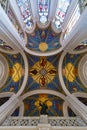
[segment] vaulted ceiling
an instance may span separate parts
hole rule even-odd
[[[19,0],[15,1],[20,13],[20,18],[18,18],[19,20],[20,19],[23,25],[23,32],[21,32],[20,27],[20,22],[18,23],[17,19],[17,14],[11,12],[16,12],[14,7],[11,0],[10,0],[7,11],[3,1],[1,1],[2,3],[3,8],[5,8],[7,14],[10,20],[19,33],[22,40],[25,44],[26,45],[22,46],[28,48],[22,51],[25,51],[23,52],[26,58],[26,62],[28,65],[28,70],[27,68],[28,75],[25,87],[21,95],[20,95],[22,102],[23,100],[24,107],[23,116],[38,116],[41,114],[47,114],[50,116],[64,116],[64,105],[66,93],[63,88],[63,86],[61,78],[62,76],[63,81],[68,92],[73,95],[76,94],[81,93],[85,93],[87,92],[87,88],[84,84],[81,79],[79,67],[80,66],[80,62],[82,59],[86,54],[87,53],[79,54],[73,54],[66,52],[62,49],[58,52],[62,47],[61,40],[60,40],[63,27],[64,20],[68,14],[67,14],[72,1],[73,0],[55,0],[54,4],[56,8],[54,9],[52,8],[54,8],[52,4],[52,0],[35,0],[34,7],[32,5],[32,0]],[[19,52],[12,54],[1,52],[2,60],[0,57],[1,66],[0,66],[2,71],[2,69],[4,65],[3,73],[4,74],[0,73],[0,79],[4,75],[6,75],[5,83],[1,85],[2,80],[0,83],[1,86],[0,89],[0,93],[4,93],[5,94],[9,93],[9,92],[13,94],[13,93],[17,94],[20,90],[24,79],[26,74],[25,72],[26,68],[26,66],[23,55]],[[2,49],[4,50],[13,51],[14,49],[3,41],[4,40],[0,39],[0,44]],[[68,105],[68,110],[69,116],[75,116],[75,115]],[[84,45],[80,45],[74,49],[77,51],[80,49],[84,49]],[[19,112],[19,108],[17,108],[15,112],[11,115],[15,116],[18,116]],[[77,5],[77,16],[80,17],[80,14],[78,4]],[[5,57],[5,62],[7,63],[7,71],[5,71],[6,67],[4,64],[5,64],[2,59],[4,59]],[[6,97],[2,99],[1,100],[2,103],[6,101],[8,97]],[[68,28],[65,33],[67,34],[68,33],[72,27],[70,26],[71,28]],[[78,99],[83,102],[83,98],[78,97],[80,98]],[[27,50],[31,51],[31,54],[30,52],[29,54]],[[51,56],[48,55],[52,51]],[[59,64],[61,63],[61,69],[59,65]],[[59,70],[61,70],[61,77]],[[85,44],[87,45],[87,43],[85,40]],[[36,13],[35,12],[35,8],[36,10],[37,8]],[[53,9],[53,15],[52,13],[52,9]],[[57,91],[58,95],[54,93],[56,93]],[[43,55],[46,53],[47,55]],[[85,103],[86,105],[86,101],[84,101]],[[66,34],[65,37],[66,39]],[[34,54],[36,53],[37,55]]]

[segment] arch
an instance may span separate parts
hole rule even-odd
[[[87,93],[81,92],[77,92],[72,94],[73,95],[76,97],[80,97],[87,98]]]
[[[68,111],[68,104],[66,100],[63,104],[63,112],[65,117],[68,117],[69,116]]]
[[[10,97],[15,93],[13,92],[3,92],[1,93],[0,94],[0,98],[5,97]]]
[[[49,94],[57,96],[64,100],[65,100],[65,95],[64,95],[59,92],[58,92],[51,90],[44,89],[38,90],[39,89],[28,92],[22,96],[21,95],[22,100],[23,100],[28,97],[34,95],[44,93],[45,94]]]
[[[59,53],[63,50],[63,47],[61,47],[57,50],[50,52],[44,52],[46,53],[42,52],[44,53],[38,52],[36,52],[29,49],[26,49],[28,48],[24,46],[25,51],[30,54],[32,55],[39,56],[50,56],[55,55]]]
[[[59,71],[59,79],[62,87],[64,91],[67,95],[71,95],[67,88],[66,87],[66,86],[63,79],[62,72],[62,66],[63,60],[67,52],[65,51],[64,51],[61,56],[59,60],[58,73]]]
[[[19,91],[17,92],[16,97],[20,96],[24,89],[26,85],[28,76],[28,65],[27,58],[23,51],[20,51],[20,54],[23,56],[25,69],[24,73],[24,77],[23,82]]]

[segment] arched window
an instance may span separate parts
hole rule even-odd
[[[50,1],[50,0],[38,0],[38,9],[39,19],[42,24],[46,24],[48,20],[49,11]]]
[[[55,23],[56,28],[60,28],[62,23],[63,23],[64,19],[66,14],[71,1],[72,0],[58,0],[57,8],[56,11],[55,18],[53,22]]]
[[[33,24],[32,13],[30,0],[17,0],[17,3],[20,10],[21,15],[23,19],[26,29],[27,30],[33,29],[32,28]]]

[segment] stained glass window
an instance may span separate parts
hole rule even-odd
[[[30,30],[31,29],[33,25],[32,14],[31,5],[29,0],[17,0],[17,3],[21,13],[21,15],[25,24],[26,28],[26,29]]]
[[[43,24],[47,23],[48,19],[49,10],[50,2],[49,0],[38,0],[38,11],[40,22]]]
[[[72,0],[58,0],[58,3],[56,11],[55,20],[54,19],[56,28],[60,28],[62,23],[63,23],[64,19],[66,14],[71,1]]]

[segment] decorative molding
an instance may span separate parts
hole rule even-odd
[[[79,92],[77,92],[72,94],[76,97],[78,97],[87,98],[87,93]]]
[[[4,85],[6,81],[9,74],[9,68],[8,63],[5,57],[1,54],[0,55],[0,88]]]
[[[80,61],[78,68],[78,73],[81,81],[86,88],[87,88],[87,54],[85,54]]]
[[[69,103],[68,105],[67,101],[66,100],[63,104],[63,112],[65,117],[69,117],[68,110]]]
[[[41,94],[41,93],[54,95],[61,98],[61,99],[65,100],[65,95],[62,94],[62,93],[51,90],[43,89],[39,90],[41,89],[37,90],[39,89],[28,92],[22,96],[21,95],[22,100],[23,100],[28,97],[36,94]]]
[[[26,48],[28,47],[24,47],[24,50],[28,53],[32,55],[39,56],[50,56],[55,55],[59,53],[63,50],[63,47],[62,47],[57,50],[56,50],[49,52],[36,52],[29,49]]]
[[[50,21],[46,22],[48,23],[44,25],[42,24],[38,21],[37,22],[38,27],[42,29],[46,28],[50,25]]]
[[[61,55],[60,59],[59,60],[58,70],[59,74],[59,78],[61,85],[63,89],[66,94],[67,95],[71,95],[67,88],[66,87],[63,79],[62,70],[62,66],[63,60],[65,56],[67,53],[65,50]]]

